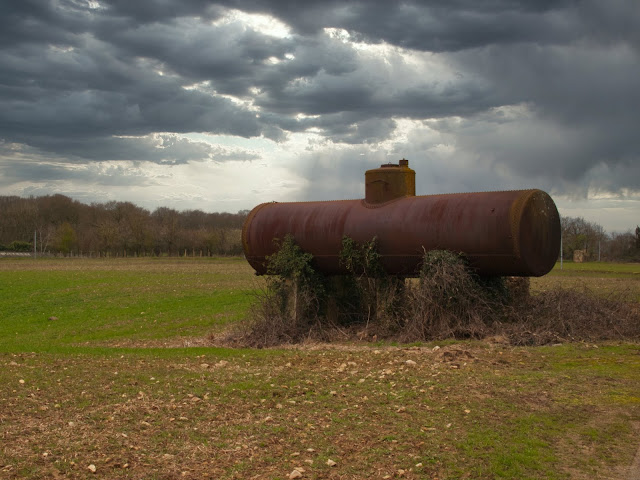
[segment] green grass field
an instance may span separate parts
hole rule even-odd
[[[336,479],[386,478],[491,479],[500,478],[559,479],[628,479],[640,436],[640,346],[636,344],[576,344],[518,349],[496,342],[450,342],[413,346],[356,344],[318,345],[262,350],[207,347],[207,335],[221,331],[244,316],[261,282],[242,259],[162,259],[59,259],[0,259],[0,478],[247,479],[327,478]],[[638,265],[566,264],[546,277],[531,280],[533,292],[580,285],[607,290],[625,288],[639,295]]]
[[[174,345],[182,341],[202,337],[208,333],[242,317],[252,299],[252,292],[261,284],[241,258],[203,259],[166,259],[104,259],[100,260],[72,259],[36,260],[25,259],[0,261],[0,311],[2,315],[0,326],[0,351],[60,351],[70,346],[131,345],[142,342],[150,346],[153,340],[160,346],[169,341]]]

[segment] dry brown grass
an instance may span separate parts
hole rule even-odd
[[[603,296],[586,288],[578,291],[568,289],[558,288],[552,291],[530,297],[513,308],[513,320],[500,326],[504,334],[508,335],[514,345],[540,345],[561,342],[590,342],[614,340],[622,340],[635,341],[640,339],[640,309],[638,304],[629,302],[625,292],[610,292]]]

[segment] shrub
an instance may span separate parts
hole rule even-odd
[[[404,300],[404,278],[387,275],[381,263],[381,256],[378,251],[378,242],[376,236],[370,241],[359,244],[346,235],[342,240],[342,246],[340,254],[340,262],[350,274],[340,284],[341,288],[334,293],[338,299],[338,310],[342,312],[348,311],[349,315],[342,315],[348,319],[348,324],[361,323],[365,325],[366,330],[373,321],[376,330],[395,331],[398,317],[397,313],[402,310],[402,304]]]
[[[326,304],[324,278],[311,267],[313,256],[303,251],[295,242],[292,236],[287,236],[280,244],[277,252],[268,258],[266,288],[259,292],[250,312],[248,321],[229,337],[232,342],[255,347],[264,347],[287,343],[298,342],[309,337],[323,338],[322,314]]]
[[[580,291],[558,288],[540,295],[534,296],[516,306],[511,313],[511,323],[500,325],[501,333],[509,338],[511,343],[517,345],[540,345],[568,341],[640,340],[640,309],[638,305],[628,301],[623,291],[613,292],[604,297],[593,292],[585,287]]]
[[[499,315],[508,298],[503,280],[499,278],[485,278],[475,275],[469,268],[463,256],[447,251],[434,250],[425,253],[418,282],[409,289],[407,301],[409,307],[401,330],[397,334],[402,341],[419,341],[450,338],[479,338],[485,336],[494,320]]]
[[[8,247],[9,252],[10,251],[19,252],[28,252],[32,251],[33,248],[32,243],[23,241],[16,241],[18,240],[11,242]]]
[[[529,278],[480,277],[470,269],[463,255],[447,251],[425,251],[418,280],[407,280],[385,274],[378,251],[376,239],[360,244],[347,237],[343,239],[340,260],[350,275],[326,278],[313,270],[313,256],[301,250],[291,236],[282,241],[277,253],[268,258],[267,288],[260,292],[247,321],[229,337],[230,342],[245,346],[264,347],[310,339],[324,341],[334,338],[387,339],[406,342],[494,337],[502,337],[517,345],[535,345],[564,341],[589,341],[640,338],[640,308],[627,303],[620,295],[602,298],[588,291],[580,292],[559,289],[537,296],[529,295]]]

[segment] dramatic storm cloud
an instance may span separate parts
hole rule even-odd
[[[640,7],[637,0],[545,1],[342,1],[68,0],[25,0],[4,6],[0,22],[0,195],[66,194],[83,201],[128,200],[150,208],[164,206],[212,211],[248,209],[263,201],[350,198],[363,197],[364,170],[405,157],[416,171],[419,194],[538,187],[552,194],[562,213],[598,222],[608,230],[625,231],[640,222]]]

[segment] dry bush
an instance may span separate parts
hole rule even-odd
[[[336,296],[341,299],[341,304],[356,308],[351,311],[346,324],[364,323],[366,327],[373,323],[379,328],[383,327],[392,328],[396,321],[397,313],[401,308],[404,301],[404,279],[387,275],[382,266],[376,236],[370,241],[359,244],[349,237],[345,236],[342,240],[342,246],[340,254],[340,261],[349,273],[348,280],[352,286],[343,291],[335,291]],[[342,281],[343,289],[346,282]]]
[[[227,335],[224,343],[243,347],[262,348],[286,344],[299,343],[306,340],[327,341],[331,338],[329,329],[324,326],[321,315],[300,315],[296,316],[293,312],[294,307],[289,301],[283,309],[282,299],[280,295],[269,286],[258,292],[245,321],[238,323]],[[302,291],[297,295],[297,301],[301,304],[310,305],[317,302],[317,298],[308,292]]]
[[[447,251],[430,251],[425,254],[418,285],[413,285],[407,291],[404,317],[396,336],[402,341],[421,341],[451,338],[481,338],[489,334],[495,317],[501,314],[507,297],[505,286],[501,279],[481,278],[472,273],[461,256]]]
[[[351,274],[347,276],[327,278],[313,271],[311,255],[301,251],[291,237],[282,242],[280,250],[269,259],[269,276],[266,289],[259,292],[247,319],[236,327],[227,338],[227,343],[258,348],[305,341],[329,341],[333,339],[387,339],[405,342],[496,337],[506,338],[514,345],[538,345],[568,341],[640,340],[640,309],[638,305],[626,302],[620,293],[604,298],[586,290],[580,291],[559,289],[536,296],[529,295],[529,278],[480,277],[472,272],[461,255],[446,251],[425,252],[419,280],[415,281],[385,275],[378,262],[375,240],[360,245],[345,237],[341,258]]]
[[[597,294],[585,287],[582,291],[570,290],[560,288],[538,295],[530,297],[525,301],[514,306],[510,313],[510,322],[500,325],[501,333],[507,336],[513,345],[540,345],[559,342],[572,341],[640,340],[640,309],[638,305],[628,301],[623,292],[614,292],[605,297]]]
[[[326,327],[326,311],[327,297],[324,277],[316,272],[311,266],[312,256],[302,251],[290,235],[281,242],[278,252],[268,258],[268,277],[265,288],[258,292],[246,320],[237,325],[226,338],[226,342],[234,345],[260,348],[289,343],[298,343],[307,339],[328,341],[330,328]]]
[[[625,292],[614,292],[605,297],[585,288],[581,291],[561,289],[535,296],[530,295],[530,279],[518,277],[479,277],[468,269],[463,257],[447,251],[433,251],[425,253],[419,282],[407,286],[400,300],[401,308],[395,310],[392,321],[373,326],[378,338],[393,338],[405,342],[439,340],[449,338],[459,339],[497,337],[507,338],[513,345],[539,345],[569,341],[640,340],[640,305],[629,301]]]

